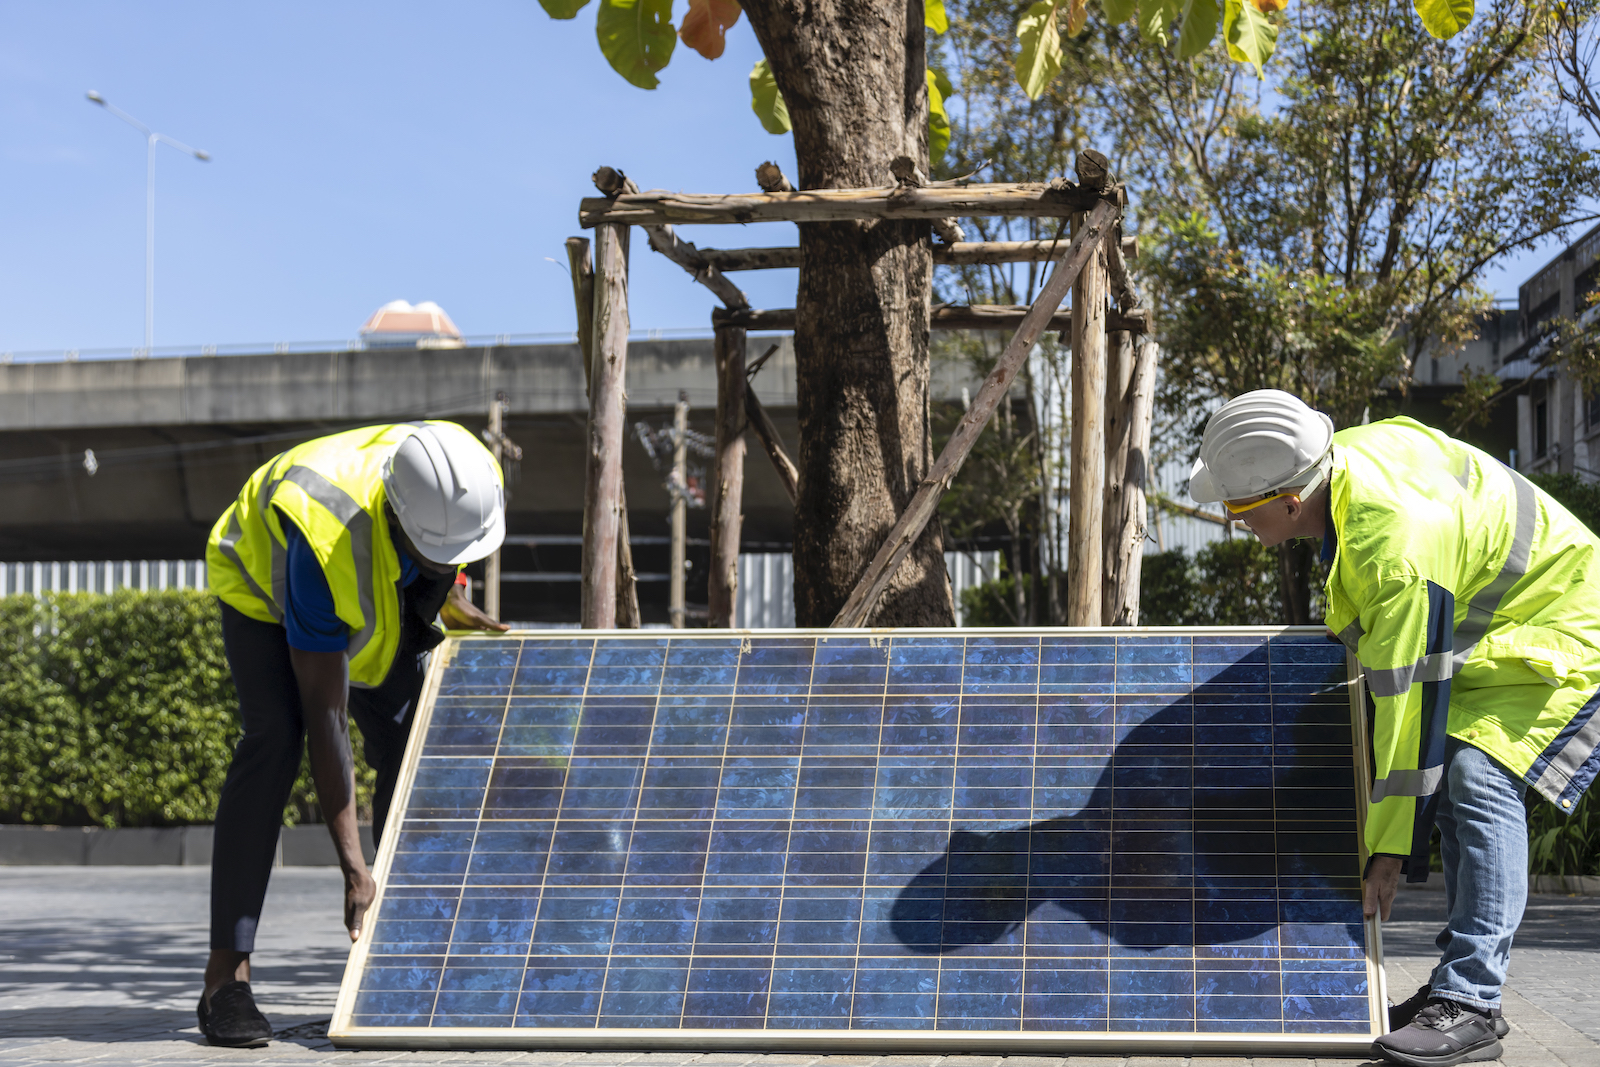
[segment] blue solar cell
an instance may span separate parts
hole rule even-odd
[[[1370,958],[1361,914],[1353,731],[1342,647],[1310,633],[1017,633],[996,634],[502,636],[451,640],[385,854],[382,892],[336,1032],[680,1029],[1060,1035],[1114,1033],[1362,1036],[1373,1032]]]

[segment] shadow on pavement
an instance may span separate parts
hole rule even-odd
[[[1513,956],[1517,950],[1540,949],[1600,953],[1600,898],[1579,898],[1549,895],[1531,895],[1516,935]],[[1385,951],[1389,955],[1435,957],[1439,953],[1433,941],[1447,919],[1444,891],[1432,889],[1405,891],[1397,898],[1390,922],[1385,924],[1383,932]],[[1430,880],[1442,880],[1443,875],[1434,871]]]
[[[22,1038],[61,1038],[75,1041],[117,1043],[165,1041],[182,1041],[194,1044],[205,1044],[196,1027],[194,1010],[133,1006],[113,1008],[78,1006],[74,1007],[50,1007],[0,1010],[0,1040]],[[329,1017],[322,1014],[268,1012],[274,1027],[274,1040],[290,1040],[310,1046],[325,1044]]]

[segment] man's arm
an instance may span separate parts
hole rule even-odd
[[[348,689],[348,666],[345,652],[313,652],[290,648],[291,663],[298,684],[307,731],[310,761],[317,797],[336,849],[345,881],[344,920],[352,941],[359,939],[366,912],[375,897],[376,885],[367,868],[361,848],[357,822],[354,765],[349,739],[347,715]]]

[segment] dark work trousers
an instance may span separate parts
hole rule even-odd
[[[306,726],[284,626],[254,620],[224,603],[221,608],[225,650],[238,694],[243,731],[224,783],[215,817],[211,890],[211,949],[252,952],[288,797],[300,768]],[[427,663],[427,652],[405,652],[405,640],[392,668],[380,688],[350,688],[348,709],[363,734],[365,760],[376,773],[373,836],[376,844],[387,816]]]

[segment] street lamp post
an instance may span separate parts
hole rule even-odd
[[[147,210],[144,356],[149,357],[153,348],[155,208],[155,150],[158,142],[164,143],[203,162],[210,162],[209,154],[153,130],[107,101],[97,91],[89,91],[86,95],[88,100],[131,125],[145,135],[147,143]]]

